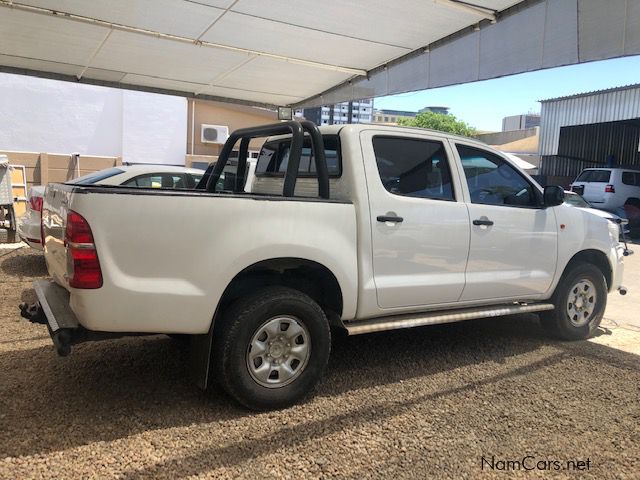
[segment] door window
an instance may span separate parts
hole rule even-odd
[[[622,175],[622,183],[626,185],[635,186],[640,186],[640,173],[632,172],[623,172]]]
[[[161,188],[184,189],[188,188],[184,178],[181,174],[161,173],[153,173],[151,174],[141,175],[130,180],[124,183],[123,186],[153,188]]]
[[[483,150],[462,145],[456,145],[459,153],[467,182],[472,203],[480,204],[531,207],[538,206],[538,199],[532,184],[513,167],[503,159],[498,156]]]
[[[398,137],[374,136],[373,144],[379,175],[386,190],[393,194],[414,197],[454,201],[450,168],[443,144],[437,141]]]

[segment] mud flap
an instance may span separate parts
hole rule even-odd
[[[200,388],[204,390],[209,386],[209,373],[211,365],[211,360],[213,340],[213,323],[207,334],[199,335],[192,335],[190,341],[190,349],[189,347],[190,356],[189,360],[190,366],[190,372],[193,382]]]

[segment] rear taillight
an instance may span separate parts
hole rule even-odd
[[[69,284],[72,288],[85,289],[96,289],[101,287],[103,282],[99,261],[90,226],[82,216],[74,211],[70,210],[67,215],[67,222],[65,234],[65,244],[67,247],[67,255],[69,267]]]
[[[29,205],[31,209],[38,212],[42,212],[43,201],[43,197],[32,196],[29,201]]]
[[[615,193],[615,189],[613,185],[609,184],[610,185],[606,185],[605,189],[605,193]]]

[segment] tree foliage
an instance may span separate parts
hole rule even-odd
[[[454,115],[438,113],[428,111],[417,114],[415,118],[408,118],[400,119],[399,125],[425,128],[466,136],[471,136],[475,134],[476,130],[463,121],[457,119]]]

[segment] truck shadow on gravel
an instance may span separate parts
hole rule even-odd
[[[24,254],[12,256],[3,260],[0,264],[0,268],[5,275],[21,278],[27,277],[32,278],[47,276],[48,273],[43,253],[34,253],[32,254]]]
[[[441,390],[407,399],[398,398],[396,402],[385,402],[363,405],[349,411],[335,414],[328,417],[309,421],[301,425],[287,426],[278,430],[277,435],[270,434],[224,446],[213,446],[201,450],[194,454],[167,461],[161,461],[148,468],[127,471],[119,477],[128,480],[165,478],[182,478],[234,465],[239,465],[249,460],[272,454],[283,448],[291,449],[302,448],[315,440],[348,430],[357,429],[371,423],[383,424],[389,419],[408,413],[415,407],[428,402],[434,404],[448,397],[466,393],[471,394],[478,389],[503,382],[509,383],[515,380],[523,381],[533,373],[559,364],[575,355],[610,363],[617,368],[624,368],[637,373],[639,366],[636,358],[632,355],[613,350],[582,341],[581,348],[568,347],[566,350],[518,368],[482,378],[468,384]],[[274,438],[286,440],[274,441]],[[601,353],[603,349],[610,352]]]
[[[99,441],[112,441],[147,431],[230,420],[249,423],[256,414],[242,409],[215,387],[210,392],[200,392],[189,380],[186,351],[169,338],[157,336],[85,344],[78,346],[69,358],[57,358],[51,346],[0,353],[0,457],[38,454],[59,451]],[[534,316],[500,318],[346,338],[337,335],[327,373],[317,393],[317,402],[338,401],[341,395],[356,390],[392,385],[404,380],[419,378],[427,383],[432,375],[488,363],[504,364],[510,357],[532,354],[525,366],[505,368],[467,384],[406,400],[400,397],[393,404],[365,405],[348,412],[330,409],[295,427],[284,426],[278,430],[277,440],[250,439],[218,448],[213,437],[211,447],[177,461],[163,462],[148,470],[131,472],[127,478],[177,477],[198,474],[205,464],[207,470],[240,462],[276,451],[286,445],[296,445],[371,421],[380,421],[408,410],[416,404],[513,378],[524,377],[570,358],[601,362],[611,369],[621,368],[637,373],[640,368],[639,357],[588,342],[569,344],[550,341],[541,333]],[[551,344],[553,354],[536,358],[535,351]]]

